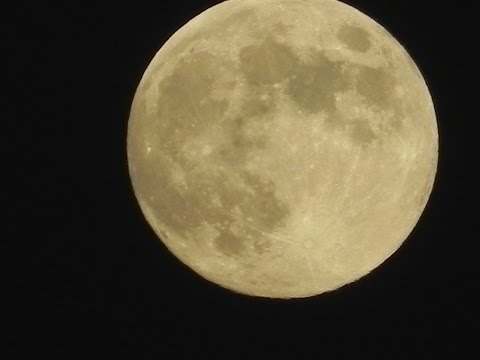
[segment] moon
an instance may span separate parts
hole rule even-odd
[[[220,286],[241,294],[273,298],[303,298],[332,291],[361,278],[379,266],[402,245],[418,222],[432,191],[438,161],[438,131],[432,98],[420,71],[405,49],[379,24],[356,9],[337,0],[229,0],[207,9],[178,30],[157,53],[143,75],[134,97],[128,124],[127,149],[129,172],[135,196],[147,221],[171,253],[200,276]]]

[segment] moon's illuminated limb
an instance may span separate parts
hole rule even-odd
[[[130,173],[136,196],[148,221],[165,244],[179,259],[205,278],[232,290],[252,295],[284,298],[309,296],[332,290],[355,280],[371,271],[398,249],[418,221],[431,191],[437,164],[438,137],[433,104],[424,80],[411,58],[397,41],[377,23],[349,6],[333,0],[230,0],[211,8],[188,23],[169,39],[149,65],[135,94],[128,130],[128,153]]]

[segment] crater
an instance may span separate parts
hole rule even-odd
[[[337,34],[337,38],[351,50],[360,52],[365,53],[370,49],[371,45],[370,36],[368,32],[362,28],[357,26],[349,25],[343,25],[340,29]]]
[[[313,62],[298,64],[291,74],[291,78],[288,85],[287,92],[295,103],[304,111],[308,113],[314,113],[322,110],[329,114],[335,110],[335,92],[344,89],[348,86],[348,82],[342,72],[342,63],[329,60],[325,55],[321,53],[316,53]]]

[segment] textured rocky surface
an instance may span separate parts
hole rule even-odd
[[[420,73],[402,47],[381,27],[352,8],[336,1],[306,1],[230,1],[210,9],[177,32],[155,57],[143,78],[134,100],[129,127],[128,149],[130,169],[135,192],[148,221],[173,253],[203,276],[231,289],[256,295],[285,297],[306,296],[334,289],[365,274],[380,264],[400,246],[418,220],[430,192],[436,168],[437,140],[435,118],[430,96]]]

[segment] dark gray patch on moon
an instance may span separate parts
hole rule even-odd
[[[246,94],[244,99],[242,99],[241,105],[237,115],[227,120],[224,124],[225,128],[225,132],[229,139],[218,151],[221,158],[227,165],[235,164],[242,167],[247,161],[249,154],[258,150],[264,150],[267,146],[269,134],[262,130],[262,123],[269,121],[273,121],[269,116],[275,108],[274,95],[269,87],[252,87]],[[254,131],[250,130],[253,126],[256,130]]]
[[[328,130],[332,132],[339,132],[346,135],[354,145],[361,147],[365,147],[375,142],[379,138],[373,130],[368,120],[364,118],[346,118],[339,114],[339,112],[335,112],[328,117],[326,119],[325,125]]]
[[[279,43],[271,38],[266,38],[258,45],[251,45],[243,47],[240,52],[240,70],[249,84],[254,86],[263,85],[273,85],[282,81],[289,76],[290,73],[298,62],[298,60],[289,47]]]
[[[384,68],[372,68],[364,66],[358,67],[357,82],[357,90],[359,94],[365,98],[368,104],[382,110],[389,111],[393,111],[394,116],[384,123],[383,126],[388,132],[399,130],[402,126],[402,119],[404,115],[404,107],[402,102],[395,94],[395,88],[398,82],[396,78],[388,72],[388,67]]]
[[[363,53],[369,50],[371,46],[371,42],[369,38],[370,37],[369,33],[365,30],[363,28],[351,25],[345,25],[340,28],[337,34],[338,39],[348,47],[349,49]]]
[[[221,66],[228,66],[225,60],[206,52],[198,52],[185,59],[180,60],[171,75],[163,79],[158,85],[159,95],[157,105],[156,114],[153,118],[157,122],[158,134],[163,147],[174,150],[170,155],[177,161],[183,161],[178,151],[179,143],[196,136],[201,131],[222,119],[228,108],[228,100],[216,100],[211,97],[211,93],[220,80],[218,70]]]
[[[207,208],[202,211],[204,220],[214,225],[222,214],[231,214],[224,222],[226,229],[221,231],[220,235],[215,241],[219,251],[228,256],[238,255],[247,247],[247,243],[255,241],[251,244],[256,252],[262,253],[270,246],[266,240],[261,241],[260,232],[271,233],[283,225],[291,211],[288,205],[278,199],[275,193],[275,185],[273,181],[261,179],[258,175],[243,171],[239,171],[237,183],[226,184],[218,182],[213,196],[219,197],[222,207],[218,209]],[[241,224],[243,236],[235,236],[228,228],[234,224]],[[237,216],[247,216],[252,220],[248,223],[246,218],[237,218]],[[238,211],[240,215],[231,215]],[[251,236],[246,236],[249,232]]]
[[[291,75],[288,85],[287,92],[291,97],[299,108],[308,113],[315,113],[322,110],[328,114],[332,113],[335,109],[335,92],[348,88],[348,81],[342,73],[341,63],[332,61],[319,51],[315,55],[312,61],[308,63],[297,63]]]
[[[368,120],[363,119],[359,119],[352,123],[347,125],[347,131],[350,138],[357,144],[361,146],[364,146],[372,143],[377,137],[369,124]]]
[[[245,243],[243,238],[236,236],[227,230],[228,231],[224,231],[214,240],[217,250],[224,254],[228,256],[233,256],[242,254],[245,250]]]
[[[282,225],[284,220],[290,215],[290,207],[285,203],[281,201],[277,198],[275,189],[276,185],[272,180],[267,180],[263,179],[257,175],[243,170],[242,175],[245,183],[249,188],[254,189],[254,193],[247,197],[241,202],[243,213],[250,214],[255,221],[255,228],[267,231],[273,230]]]
[[[242,117],[249,118],[256,117],[260,117],[264,116],[273,110],[275,105],[273,101],[273,95],[269,88],[268,87],[261,89],[251,89],[247,95],[246,99],[243,102],[241,110]]]
[[[233,120],[234,124],[234,129],[232,132],[232,143],[233,147],[231,148],[235,154],[241,162],[245,162],[247,155],[253,151],[260,149],[265,149],[267,144],[267,135],[260,132],[256,132],[252,134],[245,130],[249,122],[256,121],[263,121],[259,119],[254,119],[241,116],[243,117],[238,117]]]
[[[395,80],[392,76],[388,74],[386,70],[381,68],[373,68],[365,66],[357,66],[358,72],[356,76],[357,78],[357,92],[361,95],[370,103],[384,109],[391,109],[394,104],[394,98]]]

